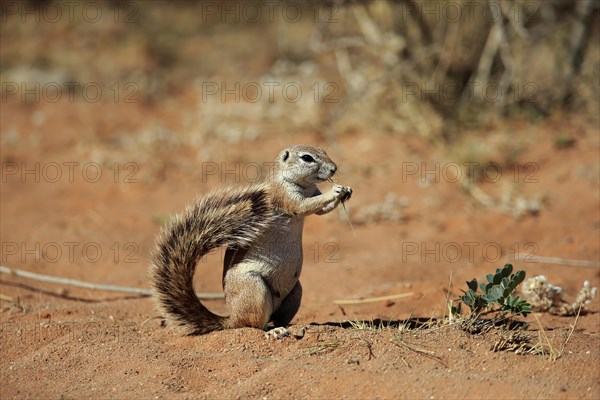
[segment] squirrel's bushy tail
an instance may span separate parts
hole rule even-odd
[[[248,247],[268,226],[272,218],[272,213],[267,186],[255,185],[242,189],[227,189],[212,193],[188,207],[182,214],[176,215],[170,223],[162,229],[158,236],[149,271],[150,281],[155,293],[157,307],[168,325],[175,326],[185,335],[200,334],[223,329],[227,318],[216,315],[208,310],[198,299],[193,288],[193,281],[196,265],[204,255],[213,249],[223,246]]]

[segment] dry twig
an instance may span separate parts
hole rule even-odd
[[[333,303],[336,304],[360,304],[374,302],[389,300],[401,298],[410,297],[414,295],[413,291],[408,293],[399,294],[377,297],[363,299],[349,300],[334,300]]]
[[[444,362],[441,357],[437,356],[434,352],[411,345],[405,342],[397,336],[396,338],[392,340],[392,343],[399,347],[403,346],[404,347],[419,354],[432,358],[440,363],[445,366],[446,366]]]
[[[554,257],[535,256],[529,254],[523,255],[523,259],[524,259],[530,262],[536,262],[568,266],[577,267],[600,268],[600,262],[596,261],[586,260],[579,260]],[[513,255],[514,259],[519,260],[521,255],[519,252]]]
[[[85,288],[93,290],[109,291],[113,292],[130,293],[136,294],[142,296],[153,296],[153,290],[104,284],[99,284],[76,280],[74,279],[57,277],[29,272],[22,270],[10,268],[0,265],[0,273],[10,274],[33,280],[52,283]],[[222,294],[216,293],[197,293],[198,297],[204,299],[220,299],[224,297]]]

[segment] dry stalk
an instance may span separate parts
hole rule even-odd
[[[543,336],[543,340],[544,339],[549,350],[548,349],[549,360],[553,362],[557,360],[560,356],[560,352],[555,348],[552,345],[542,325],[537,316],[537,315],[533,314],[540,328],[540,343]]]
[[[0,265],[0,273],[9,274],[37,281],[85,288],[93,290],[107,291],[125,293],[130,293],[139,295],[143,297],[152,296],[154,291],[146,289],[128,287],[113,285],[92,283],[68,278],[64,278],[35,273],[18,269],[10,268]],[[198,297],[205,299],[220,299],[224,297],[222,294],[216,293],[197,293]]]
[[[418,347],[414,346],[403,341],[400,337],[396,336],[395,338],[390,341],[398,347],[404,347],[412,351],[425,356],[433,359],[437,361],[443,365],[446,366],[441,357],[437,356],[433,351],[428,350]]]
[[[579,267],[596,268],[600,268],[600,262],[596,261],[588,260],[579,260],[554,257],[535,256],[528,254],[515,253],[513,256],[514,259],[518,260],[522,258],[530,262],[536,262],[568,266]]]
[[[571,328],[565,341],[562,346],[560,351],[558,355],[558,359],[559,358],[563,355],[567,345],[574,331],[578,321],[583,304],[580,304],[575,320]]]
[[[333,303],[338,305],[343,304],[361,304],[374,302],[390,300],[395,299],[409,297],[414,295],[413,291],[408,293],[399,294],[377,297],[363,299],[349,300],[334,300]]]

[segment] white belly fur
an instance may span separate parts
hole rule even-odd
[[[268,284],[273,292],[273,308],[276,310],[298,281],[303,262],[302,243],[302,236],[304,217],[298,217],[287,215],[280,215],[259,241],[255,242],[246,254],[243,260],[234,267],[238,272],[251,273],[259,273]]]

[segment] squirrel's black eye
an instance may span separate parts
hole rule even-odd
[[[315,161],[313,157],[307,154],[305,154],[300,157],[303,161],[308,162],[313,162]]]

